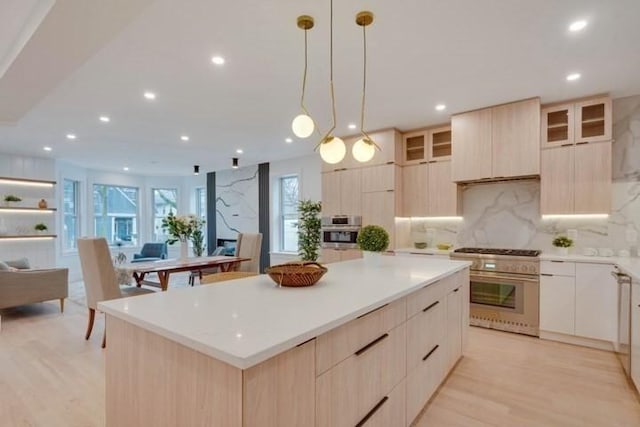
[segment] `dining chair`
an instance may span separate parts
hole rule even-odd
[[[98,302],[143,294],[155,293],[154,291],[133,286],[128,286],[120,287],[118,283],[110,252],[105,238],[82,238],[78,240],[78,251],[80,259],[83,278],[86,294],[86,300],[89,313],[88,324],[85,339],[89,339],[92,331],[95,318],[95,313]],[[102,347],[104,348],[106,344],[106,325],[103,337]]]
[[[238,233],[235,256],[239,257],[250,258],[250,261],[241,262],[237,271],[260,273],[260,262],[262,239],[262,233]]]
[[[210,275],[218,272],[218,267],[211,268],[203,269],[191,271],[188,282],[189,285],[194,286],[196,277],[201,281],[204,275]],[[210,256],[220,256],[224,254],[225,248],[224,246],[218,246],[213,252]]]

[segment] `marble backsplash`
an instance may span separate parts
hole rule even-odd
[[[576,246],[573,251],[580,254],[585,247],[623,249],[630,249],[626,237],[634,232],[640,235],[640,96],[614,99],[613,108],[614,123],[612,211],[608,219],[568,220],[542,220],[540,213],[540,183],[536,180],[528,180],[470,185],[462,189],[463,222],[415,220],[411,222],[410,245],[415,241],[426,241],[427,235],[432,236],[432,243],[449,242],[458,247],[468,246],[540,249],[544,251],[552,250],[551,240],[558,234],[566,234],[569,229],[577,230]]]

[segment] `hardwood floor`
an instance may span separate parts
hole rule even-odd
[[[417,421],[416,426],[468,427],[483,426],[640,426],[640,401],[626,380],[616,357],[611,353],[482,329],[472,328],[467,353]],[[2,329],[0,333],[0,426],[78,426],[87,427],[104,425],[104,356],[100,347],[104,321],[102,315],[98,315],[90,341],[83,340],[88,317],[86,308],[69,300],[64,314],[60,314],[58,303],[54,301],[1,311]]]
[[[627,381],[617,357],[613,353],[553,342],[530,337],[471,327],[468,349],[464,357],[416,422],[416,426],[460,427],[491,426],[546,426],[592,426],[623,427],[640,426],[640,400],[632,387]]]

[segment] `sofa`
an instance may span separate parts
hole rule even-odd
[[[0,262],[0,309],[41,302],[57,299],[59,299],[61,311],[64,311],[64,299],[68,297],[68,268],[36,269],[28,269],[28,261],[17,260],[21,262]]]
[[[133,254],[133,258],[131,262],[135,263],[140,262],[157,261],[162,259],[166,259],[168,252],[166,243],[145,243],[142,248],[140,253]]]

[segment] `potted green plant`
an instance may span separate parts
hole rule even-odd
[[[361,229],[356,240],[358,246],[363,252],[363,257],[367,260],[373,260],[372,263],[379,263],[380,254],[388,248],[390,240],[388,232],[382,227],[378,225],[367,225]]]
[[[552,240],[552,245],[557,248],[557,252],[561,255],[567,255],[569,248],[573,246],[573,240],[568,237],[563,235],[559,235]]]
[[[6,206],[11,206],[11,203],[15,203],[20,202],[23,200],[21,198],[17,196],[12,194],[9,194],[5,196],[4,199]]]
[[[321,221],[320,217],[321,207],[321,202],[316,202],[309,200],[299,201],[298,208],[299,219],[297,224],[298,232],[298,254],[302,261],[311,261],[315,262],[318,258],[321,239]]]
[[[39,233],[45,233],[48,229],[47,225],[43,223],[37,223],[34,227],[35,231]]]

